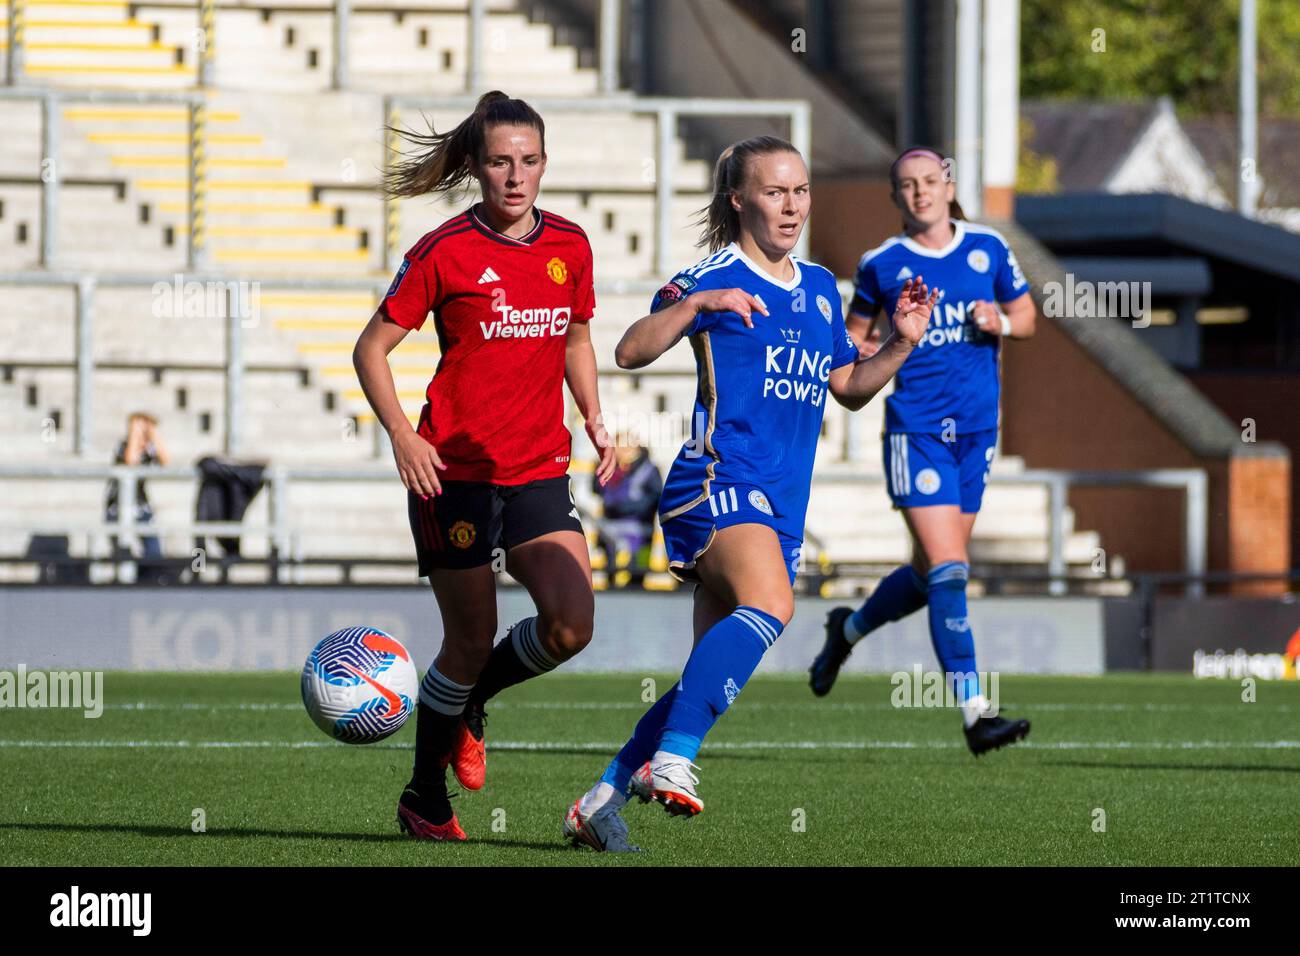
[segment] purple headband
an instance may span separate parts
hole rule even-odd
[[[941,165],[944,161],[944,157],[935,150],[927,147],[916,147],[907,150],[898,157],[891,165],[891,179],[893,179],[898,165],[904,160],[913,156],[924,155],[935,158]]]

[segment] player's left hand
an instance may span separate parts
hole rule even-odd
[[[1001,316],[996,306],[991,301],[979,300],[974,303],[972,315],[976,328],[989,335],[1000,336],[1002,332]]]
[[[599,456],[599,460],[596,469],[596,476],[599,484],[603,487],[612,475],[616,466],[616,449],[606,430],[600,416],[586,421],[585,425],[587,433]]]
[[[921,339],[925,332],[931,312],[938,301],[940,292],[937,288],[931,292],[924,282],[923,276],[919,275],[912,279],[907,280],[898,298],[892,321],[895,332],[911,346],[915,346]]]

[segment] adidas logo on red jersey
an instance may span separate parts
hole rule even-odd
[[[478,280],[477,284],[484,284],[492,282],[497,282],[501,281],[500,278],[491,267],[487,267]]]

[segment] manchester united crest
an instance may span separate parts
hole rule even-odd
[[[563,284],[566,282],[568,275],[567,267],[564,261],[558,257],[553,257],[547,264],[547,275],[557,284]]]
[[[476,537],[476,532],[473,524],[462,520],[455,523],[448,532],[449,539],[454,546],[463,549],[472,545]]]

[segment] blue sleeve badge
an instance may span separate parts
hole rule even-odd
[[[410,264],[410,259],[404,259],[384,297],[386,298],[391,297],[398,291]]]

